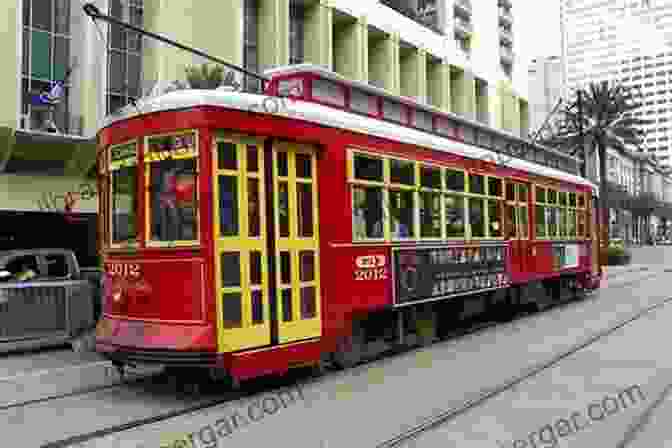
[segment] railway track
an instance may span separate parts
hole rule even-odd
[[[630,317],[573,346],[549,361],[527,368],[520,374],[495,387],[480,391],[460,405],[429,417],[422,423],[389,439],[380,442],[376,447],[383,448],[398,446],[424,432],[459,415],[523,381],[558,363],[563,359],[649,313],[669,303],[672,299],[666,299],[642,310]],[[137,419],[118,425],[114,425],[86,433],[43,444],[42,448],[63,448],[88,442],[128,430],[203,411],[224,404],[241,400],[256,394],[264,393],[299,382],[307,386],[314,380],[292,376],[279,379],[269,379],[269,384],[262,380],[254,382],[240,391],[229,391],[223,396],[212,399],[205,400],[194,405],[144,418]],[[626,277],[627,273],[611,278],[609,287],[604,289],[631,287],[664,274],[663,270],[620,282],[618,278]],[[450,339],[480,332],[497,325],[495,322],[481,322],[450,335],[446,339]],[[575,301],[570,301],[553,306],[558,310],[572,304],[582,303]],[[536,313],[526,313],[527,315],[515,317],[522,319],[533,318]],[[51,397],[40,401],[42,403],[63,397]],[[386,356],[379,356],[362,364],[367,364]],[[137,379],[133,381],[141,383],[142,379]],[[80,394],[92,393],[91,390]],[[67,396],[73,396],[78,393],[72,393]],[[550,309],[543,313],[554,311]],[[126,385],[117,385],[121,388]]]

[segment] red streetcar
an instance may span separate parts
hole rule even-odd
[[[525,158],[499,156],[512,144],[524,143],[515,137],[361,83],[349,81],[324,69],[303,65],[273,70],[264,96],[227,90],[180,90],[154,97],[109,118],[99,133],[100,242],[107,274],[104,313],[97,330],[96,349],[117,364],[148,363],[224,372],[237,381],[331,360],[342,366],[351,366],[366,356],[394,345],[427,344],[472,316],[488,313],[507,319],[519,307],[538,307],[581,296],[585,290],[599,287],[596,186],[567,172],[577,160],[554,150],[532,146]]]

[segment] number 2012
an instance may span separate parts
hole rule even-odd
[[[382,280],[387,279],[387,274],[385,268],[380,268],[376,269],[355,270],[355,280]]]

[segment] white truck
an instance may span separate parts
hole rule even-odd
[[[20,250],[0,251],[0,352],[9,352],[70,343],[78,351],[81,347],[82,336],[93,330],[101,312],[102,282],[102,270],[95,268],[81,268],[73,251],[66,249],[30,249]]]

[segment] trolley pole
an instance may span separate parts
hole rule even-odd
[[[108,15],[103,14],[93,3],[85,3],[82,8],[85,14],[89,16],[94,22],[98,19],[114,24],[133,31],[144,36],[147,36],[180,49],[197,55],[206,59],[222,65],[228,68],[260,80],[263,88],[270,79],[255,72],[250,71],[242,67],[230,63],[210,55],[202,51],[179,43],[158,34],[147,31],[142,28],[130,24]]]

